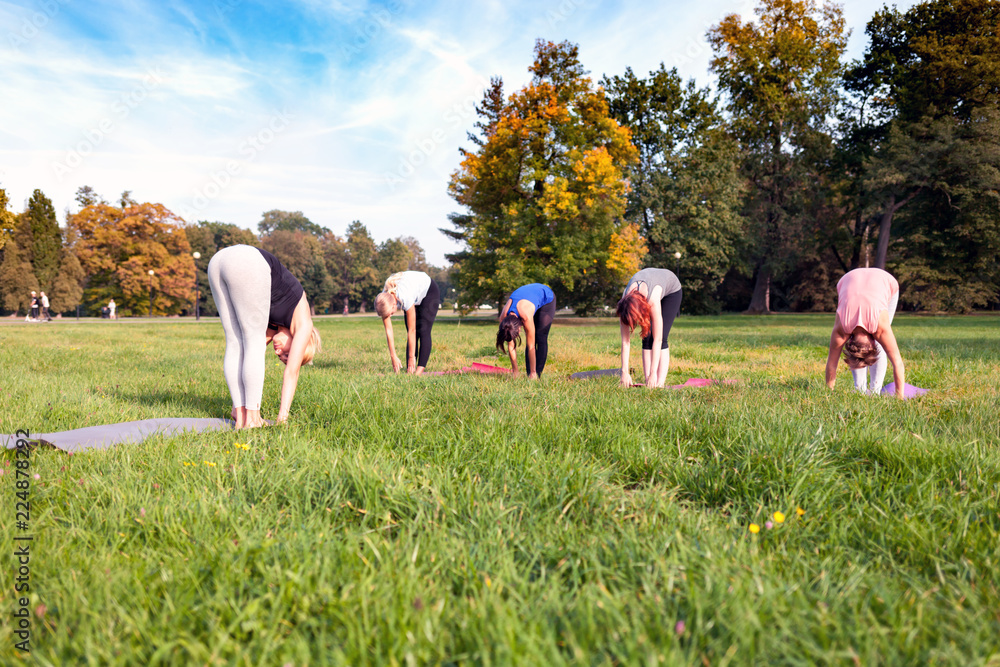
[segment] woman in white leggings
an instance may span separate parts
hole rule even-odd
[[[271,253],[251,246],[238,245],[225,248],[214,255],[208,266],[209,281],[225,333],[226,343],[223,368],[233,403],[232,416],[238,428],[263,426],[260,410],[265,372],[265,348],[269,342],[273,344],[274,351],[285,366],[277,422],[286,422],[295,392],[302,363],[310,363],[320,347],[319,333],[314,329],[307,300],[300,283]]]
[[[860,268],[848,272],[838,283],[838,305],[835,323],[831,337],[825,376],[829,387],[834,388],[838,361],[843,349],[845,361],[852,372],[855,388],[862,393],[880,394],[887,369],[887,361],[892,363],[896,393],[899,398],[904,398],[905,380],[905,369],[891,325],[899,296],[899,285],[895,278],[883,270],[875,268]]]

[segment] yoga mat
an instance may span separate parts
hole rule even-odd
[[[920,396],[928,392],[928,389],[916,387],[907,383],[904,386],[904,399],[908,399]],[[883,394],[894,395],[896,391],[895,384],[894,382],[884,386],[881,393]]]
[[[233,426],[232,420],[213,418],[165,418],[143,420],[114,424],[94,426],[54,433],[32,434],[28,440],[50,445],[66,452],[79,452],[91,449],[105,449],[119,443],[137,443],[155,434],[174,435],[188,431],[199,432],[229,429]],[[16,449],[17,436],[0,434],[0,440],[7,449]]]
[[[603,370],[595,370],[578,372],[570,375],[570,379],[589,379],[597,377],[611,376],[616,377],[620,377],[620,369],[605,369]]]

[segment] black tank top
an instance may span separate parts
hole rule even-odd
[[[270,266],[271,274],[271,287],[269,317],[269,328],[275,328],[279,325],[290,329],[292,315],[304,292],[300,283],[274,255],[264,249],[257,249]]]

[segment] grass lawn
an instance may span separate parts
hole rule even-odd
[[[0,664],[172,665],[655,664],[899,664],[1000,665],[1000,317],[935,318],[898,315],[894,323],[910,382],[932,391],[908,402],[856,395],[843,364],[833,393],[821,381],[833,315],[680,317],[672,331],[669,385],[694,377],[733,378],[737,385],[671,390],[620,389],[612,378],[570,382],[568,373],[617,365],[617,322],[558,318],[551,332],[549,361],[540,383],[494,376],[392,376],[380,323],[374,318],[320,318],[325,351],[302,375],[289,425],[246,432],[192,434],[73,456],[45,448],[32,452],[30,493],[30,656],[15,649],[16,559],[4,557],[0,582]],[[200,322],[0,324],[0,432],[48,432],[144,418],[229,416],[229,397],[220,371],[224,341],[217,319]],[[495,323],[444,318],[437,321],[429,371],[480,362],[502,364],[493,347]],[[15,458],[2,455],[0,539],[7,554],[15,549]],[[273,419],[279,402],[280,363],[269,353],[263,412]],[[638,339],[633,340],[633,366],[641,379]]]

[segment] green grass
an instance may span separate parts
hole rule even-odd
[[[381,328],[375,318],[321,319],[325,353],[303,373],[289,425],[248,432],[187,435],[75,456],[39,448],[32,455],[31,520],[31,608],[47,607],[33,622],[30,658],[13,649],[14,561],[6,557],[0,578],[0,664],[345,664],[679,664],[899,664],[1000,665],[1000,317],[898,317],[895,326],[911,383],[932,389],[917,401],[856,396],[843,366],[834,393],[820,380],[832,316],[679,318],[671,335],[671,384],[693,377],[734,378],[739,385],[668,391],[622,390],[610,379],[568,381],[571,372],[617,365],[617,326],[609,320],[556,320],[545,374],[539,383],[488,376],[391,376]],[[46,432],[142,418],[228,416],[229,398],[221,375],[222,327],[210,320],[0,326],[0,433],[22,428]],[[495,323],[439,319],[430,370],[481,362],[502,364],[492,347]],[[0,544],[10,552],[15,544],[13,456],[6,453],[1,481]],[[273,418],[279,401],[280,364],[269,354],[264,414]],[[786,521],[751,535],[779,510]]]

